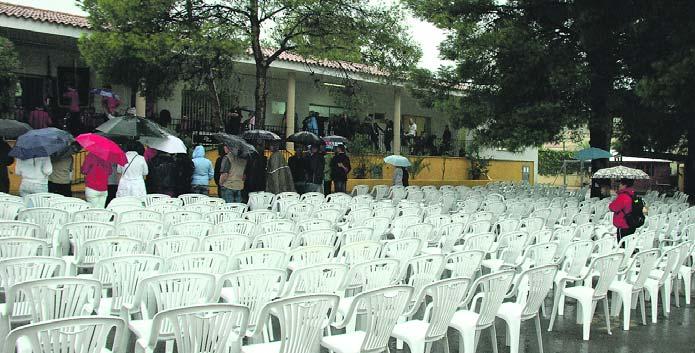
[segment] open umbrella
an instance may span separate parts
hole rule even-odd
[[[141,137],[139,141],[151,148],[164,152],[173,154],[182,153],[187,153],[187,148],[181,139],[172,135],[168,135],[162,138],[146,137]]]
[[[9,155],[16,158],[24,160],[39,157],[46,157],[64,152],[75,140],[68,132],[54,128],[45,128],[30,131],[20,136],[17,140]]]
[[[299,131],[287,137],[287,141],[292,142],[299,143],[305,145],[313,145],[318,144],[322,142],[321,138],[317,135],[311,132],[307,131]]]
[[[580,160],[584,161],[587,160],[602,159],[611,158],[612,156],[610,152],[594,147],[590,147],[576,152],[574,157],[576,160]]]
[[[641,170],[627,167],[623,166],[618,166],[614,167],[601,169],[594,173],[593,178],[598,179],[641,179],[645,180],[650,178],[648,174]]]
[[[0,137],[9,139],[13,139],[18,137],[33,129],[28,125],[28,124],[14,120],[4,119],[0,119]]]
[[[153,121],[152,120],[139,117],[132,115],[126,115],[124,116],[116,117],[105,122],[96,128],[96,129],[109,135],[131,137],[131,138],[148,137],[155,137],[162,138],[171,134],[165,130],[165,129]]]
[[[327,144],[335,146],[336,145],[342,144],[346,144],[348,143],[348,139],[342,136],[336,135],[328,135],[330,136],[325,136],[321,138],[327,143]]]
[[[234,148],[238,149],[240,156],[244,157],[248,156],[257,152],[253,145],[250,144],[240,137],[235,135],[232,135],[224,133],[217,133],[212,136],[218,141],[230,148]]]
[[[411,166],[411,164],[409,160],[405,157],[400,155],[391,155],[384,158],[384,162],[393,165],[397,167],[407,167]]]
[[[91,89],[90,92],[92,94],[99,95],[103,97],[112,97],[117,99],[120,100],[120,97],[110,89],[102,88],[94,88],[96,89]]]
[[[114,142],[103,136],[92,133],[86,133],[77,136],[76,141],[84,148],[91,153],[104,160],[111,163],[116,163],[123,166],[128,162],[125,154],[119,146]]]
[[[282,139],[276,134],[270,131],[254,129],[255,130],[249,130],[245,131],[242,135],[243,139],[248,140],[276,140],[278,141]]]

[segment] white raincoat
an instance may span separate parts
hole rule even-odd
[[[144,197],[147,193],[144,178],[148,173],[148,167],[144,157],[133,151],[127,151],[126,156],[128,161],[125,166],[118,166],[117,172],[121,175],[117,190],[116,197],[132,196],[137,197]]]

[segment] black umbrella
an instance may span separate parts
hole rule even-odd
[[[11,139],[16,138],[24,134],[32,129],[28,124],[14,120],[4,119],[0,119],[0,137]]]
[[[24,160],[39,157],[47,157],[53,155],[61,154],[73,144],[75,140],[72,135],[65,131],[54,128],[44,128],[42,129],[32,130],[20,136],[17,140],[15,145],[9,153],[10,156]]]
[[[224,133],[217,133],[212,136],[217,140],[217,141],[231,148],[237,148],[239,151],[239,156],[246,157],[252,154],[257,153],[256,149],[250,144],[240,137],[235,135],[232,135]]]
[[[264,130],[259,130],[249,130],[244,132],[242,136],[244,140],[274,140],[278,141],[282,139],[276,134],[270,131]]]
[[[322,139],[326,142],[331,145],[346,144],[348,143],[348,139],[342,136],[336,135],[331,135],[327,136],[324,136]]]
[[[102,124],[98,127],[96,129],[111,136],[121,136],[133,138],[146,137],[153,137],[162,138],[170,134],[168,131],[153,121],[152,120],[132,115],[124,115],[126,116],[116,117]]]
[[[305,145],[314,145],[319,144],[322,142],[321,138],[317,135],[311,132],[307,131],[301,131],[293,134],[288,137],[286,141],[298,143]]]

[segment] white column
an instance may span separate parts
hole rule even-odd
[[[296,103],[295,99],[296,83],[296,76],[294,72],[289,72],[287,80],[288,85],[287,87],[286,116],[286,136],[292,135],[295,131],[295,121]],[[287,150],[294,150],[294,143],[288,142],[286,146]]]
[[[394,91],[394,99],[393,134],[393,153],[397,155],[401,155],[401,90],[398,86]]]
[[[143,92],[138,92],[136,95],[135,107],[136,111],[136,116],[143,117],[147,116],[146,115],[146,97],[140,94]]]

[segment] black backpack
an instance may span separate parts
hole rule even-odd
[[[641,227],[645,223],[645,219],[644,210],[645,205],[641,197],[636,196],[631,198],[632,200],[632,211],[625,214],[625,219],[628,225],[631,229],[635,229]]]

